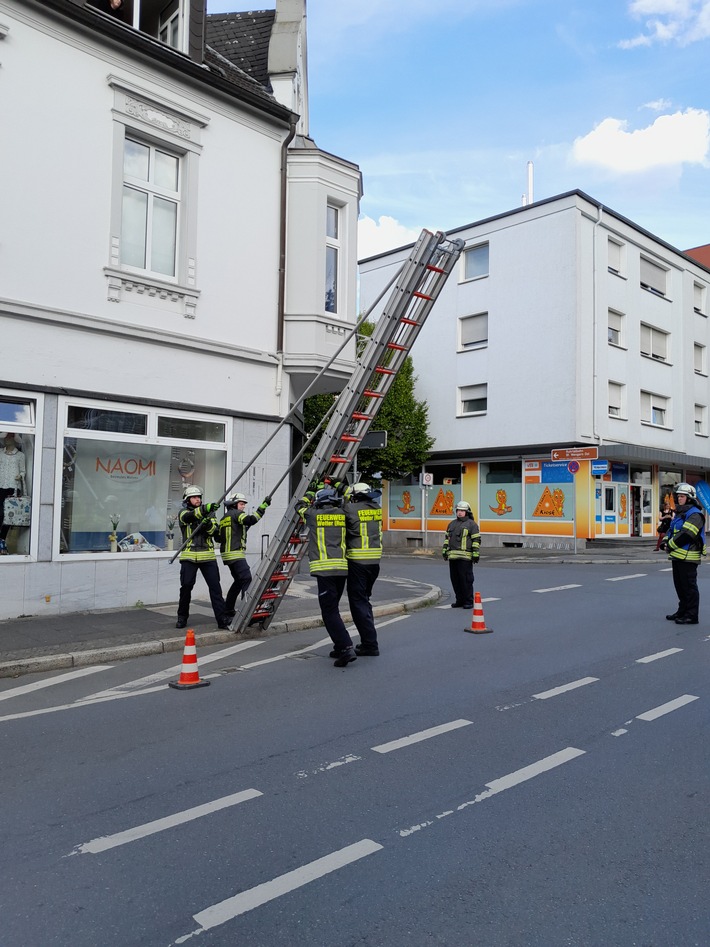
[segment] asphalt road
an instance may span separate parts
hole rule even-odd
[[[381,656],[334,669],[322,629],[206,650],[199,655],[200,674],[211,685],[185,693],[166,687],[180,673],[175,654],[0,682],[1,833],[0,944],[25,947],[193,944],[197,947],[401,947],[488,945],[678,947],[710,944],[708,804],[710,800],[708,626],[677,626],[662,617],[676,607],[668,563],[641,565],[498,564],[476,568],[489,635],[466,635],[471,616],[443,605],[380,623]],[[443,584],[446,575],[439,563],[400,561],[389,571]],[[701,579],[701,598],[709,607],[710,590]]]

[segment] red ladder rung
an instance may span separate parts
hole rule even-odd
[[[278,582],[287,580],[291,577],[287,574],[281,573],[274,573],[270,578],[269,582]]]
[[[286,555],[281,556],[279,561],[282,563],[291,563],[297,561],[298,557],[294,555],[290,555],[286,554]]]
[[[335,455],[330,458],[330,462],[333,463],[340,464],[349,463],[349,459],[345,457]]]
[[[378,392],[373,391],[368,389],[363,393],[363,397],[370,398],[380,398],[384,397],[384,393]]]
[[[343,441],[357,443],[361,442],[362,438],[352,435],[344,434],[339,438]]]
[[[260,601],[270,601],[276,599],[280,597],[279,593],[273,592],[264,592],[260,597]]]
[[[416,320],[411,319],[406,317],[400,317],[400,321],[407,324],[412,325],[419,325],[420,323]]]
[[[388,375],[392,375],[396,374],[396,371],[382,366],[378,366],[373,370],[378,373]]]
[[[374,420],[372,416],[359,412],[355,412],[351,415],[353,420],[362,421],[369,421]]]
[[[408,347],[397,343],[389,342],[386,347],[390,349],[401,351],[407,351]]]
[[[431,296],[418,291],[413,291],[412,295],[426,300],[430,300],[434,297]]]
[[[436,265],[430,264],[426,264],[425,268],[431,271],[439,273],[444,273],[445,271],[443,268],[435,266]]]
[[[249,621],[249,625],[255,622],[270,617],[273,613],[269,611],[263,611],[261,612],[254,612],[250,620]]]

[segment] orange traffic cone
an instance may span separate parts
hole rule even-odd
[[[474,592],[474,604],[471,628],[463,629],[467,632],[475,634],[481,634],[492,633],[493,629],[487,627],[485,622],[482,605],[481,596],[479,592]]]
[[[194,630],[188,629],[186,635],[181,673],[178,682],[169,682],[170,687],[178,689],[189,689],[197,687],[207,686],[212,682],[205,680],[200,680],[198,670]]]

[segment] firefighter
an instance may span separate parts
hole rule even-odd
[[[358,656],[379,656],[377,633],[370,599],[374,584],[379,575],[382,552],[382,511],[378,500],[380,492],[371,490],[367,483],[359,482],[346,489],[344,509],[346,524],[346,557],[348,565],[347,592],[351,614],[360,636],[360,644],[354,648]]]
[[[232,493],[225,498],[225,516],[220,520],[217,538],[221,548],[221,557],[224,564],[229,568],[233,581],[225,597],[226,617],[231,621],[235,614],[235,605],[238,597],[244,594],[253,579],[246,557],[247,531],[262,518],[271,503],[271,497],[267,496],[252,514],[246,514],[247,497],[241,493]]]
[[[456,518],[448,524],[442,551],[443,558],[448,561],[451,581],[455,599],[450,607],[473,609],[473,586],[474,582],[473,563],[479,562],[480,543],[481,539],[479,527],[473,518],[470,504],[463,500],[456,505]]]
[[[178,517],[185,547],[180,554],[180,589],[176,628],[185,628],[188,621],[192,590],[195,584],[198,571],[201,572],[208,586],[212,607],[219,629],[226,629],[230,627],[230,622],[226,615],[226,608],[221,589],[219,571],[212,539],[219,529],[214,513],[219,509],[219,503],[202,504],[203,492],[198,485],[190,485],[185,488],[183,495],[183,506]]]
[[[335,658],[334,667],[345,667],[356,659],[353,643],[340,614],[339,603],[347,581],[348,567],[346,556],[346,522],[341,499],[333,488],[326,487],[315,492],[309,490],[297,506],[297,512],[309,531],[308,551],[310,572],[316,578],[319,604],[324,624],[334,646],[330,656]]]
[[[705,516],[694,487],[687,483],[679,483],[674,490],[675,514],[665,538],[665,543],[672,565],[672,573],[675,590],[678,597],[678,609],[665,617],[682,625],[698,624],[699,616],[699,592],[697,582],[697,569],[702,557],[705,553]]]

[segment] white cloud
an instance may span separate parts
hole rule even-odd
[[[695,42],[710,38],[710,0],[631,0],[628,8],[630,15],[638,19],[649,17],[645,23],[646,31],[631,39],[623,40],[618,44],[621,49],[631,49],[642,46],[650,46],[656,43],[668,43],[673,41],[682,46]]]
[[[650,125],[645,128],[632,131],[627,130],[628,122],[613,118],[604,119],[589,134],[575,140],[572,151],[573,159],[580,164],[593,164],[621,173],[643,171],[658,167],[687,164],[704,164],[710,145],[710,112],[700,109],[688,109],[683,112],[660,116]]]
[[[358,258],[363,259],[414,242],[422,231],[406,227],[390,216],[380,216],[378,222],[369,217],[362,217],[358,222]]]
[[[672,103],[670,99],[659,99],[645,103],[642,107],[650,110],[659,112],[662,111],[667,111],[671,107]]]

